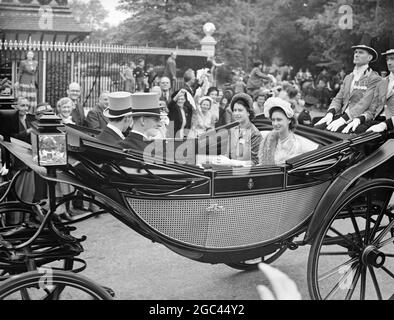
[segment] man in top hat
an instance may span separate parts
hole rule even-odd
[[[344,129],[343,133],[352,132],[361,133],[366,131],[368,128],[368,131],[380,132],[389,129],[393,129],[394,105],[394,49],[390,49],[381,55],[386,57],[387,65],[390,73],[387,77],[381,80],[377,85],[374,94],[372,102],[365,112],[355,119]]]
[[[143,152],[148,145],[152,142],[153,138],[159,133],[159,129],[161,125],[161,109],[159,103],[159,94],[155,92],[143,93],[138,92],[131,96],[132,101],[133,121],[133,125],[132,129],[124,141],[122,141],[118,144],[125,149],[131,149],[135,151]]]
[[[352,46],[354,50],[354,57],[353,62],[355,65],[354,71],[350,74],[346,76],[338,94],[334,97],[325,116],[314,125],[319,128],[339,132],[343,130],[348,122],[361,115],[370,104],[372,100],[374,91],[378,82],[381,80],[380,76],[369,68],[369,63],[377,60],[378,56],[377,52],[372,48],[364,45]]]
[[[108,144],[115,145],[124,140],[126,138],[123,134],[130,126],[132,122],[131,93],[127,92],[114,92],[108,94],[109,102],[109,106],[103,111],[103,115],[109,120],[107,125],[101,133],[96,137],[101,141]]]

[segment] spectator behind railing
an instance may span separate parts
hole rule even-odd
[[[212,112],[213,100],[210,96],[207,96],[200,98],[197,105],[197,109],[193,111],[192,123],[191,130],[191,135],[188,137],[194,136],[192,137],[197,137],[203,134],[208,130],[214,128],[216,120],[216,116]]]
[[[109,95],[108,97],[109,92],[107,91],[103,91],[100,95],[98,103],[96,105],[93,109],[88,112],[86,119],[87,127],[97,130],[104,130],[108,123],[108,118],[106,118],[103,114],[104,110],[108,107],[109,103]]]

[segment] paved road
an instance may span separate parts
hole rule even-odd
[[[74,234],[78,236],[85,235],[89,238],[83,243],[85,251],[80,257],[87,261],[88,267],[82,274],[103,285],[110,287],[115,291],[117,299],[132,300],[136,299],[147,300],[155,299],[160,300],[172,299],[177,300],[226,299],[230,300],[259,299],[256,289],[257,284],[268,284],[263,274],[258,271],[250,272],[239,271],[222,264],[218,265],[213,265],[196,262],[185,258],[173,252],[161,245],[144,238],[107,213],[105,215],[82,222],[77,225],[78,229]],[[273,265],[288,274],[297,284],[304,300],[309,298],[306,279],[306,269],[309,246],[300,248],[295,251],[286,251]]]

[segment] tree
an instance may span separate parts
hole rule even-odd
[[[94,31],[101,29],[105,29],[107,26],[104,21],[107,17],[108,13],[99,0],[89,0],[89,2],[84,2],[80,0],[73,0],[70,6],[73,12],[74,16],[79,23],[89,28]]]

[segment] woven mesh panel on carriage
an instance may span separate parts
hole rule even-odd
[[[133,209],[146,223],[159,232],[181,242],[207,248],[229,248],[256,244],[277,238],[299,225],[312,213],[328,184],[322,184],[315,186],[294,190],[261,195],[215,199],[187,200],[149,200],[128,198],[128,202]],[[223,206],[225,211],[207,212],[208,206],[214,205]]]

